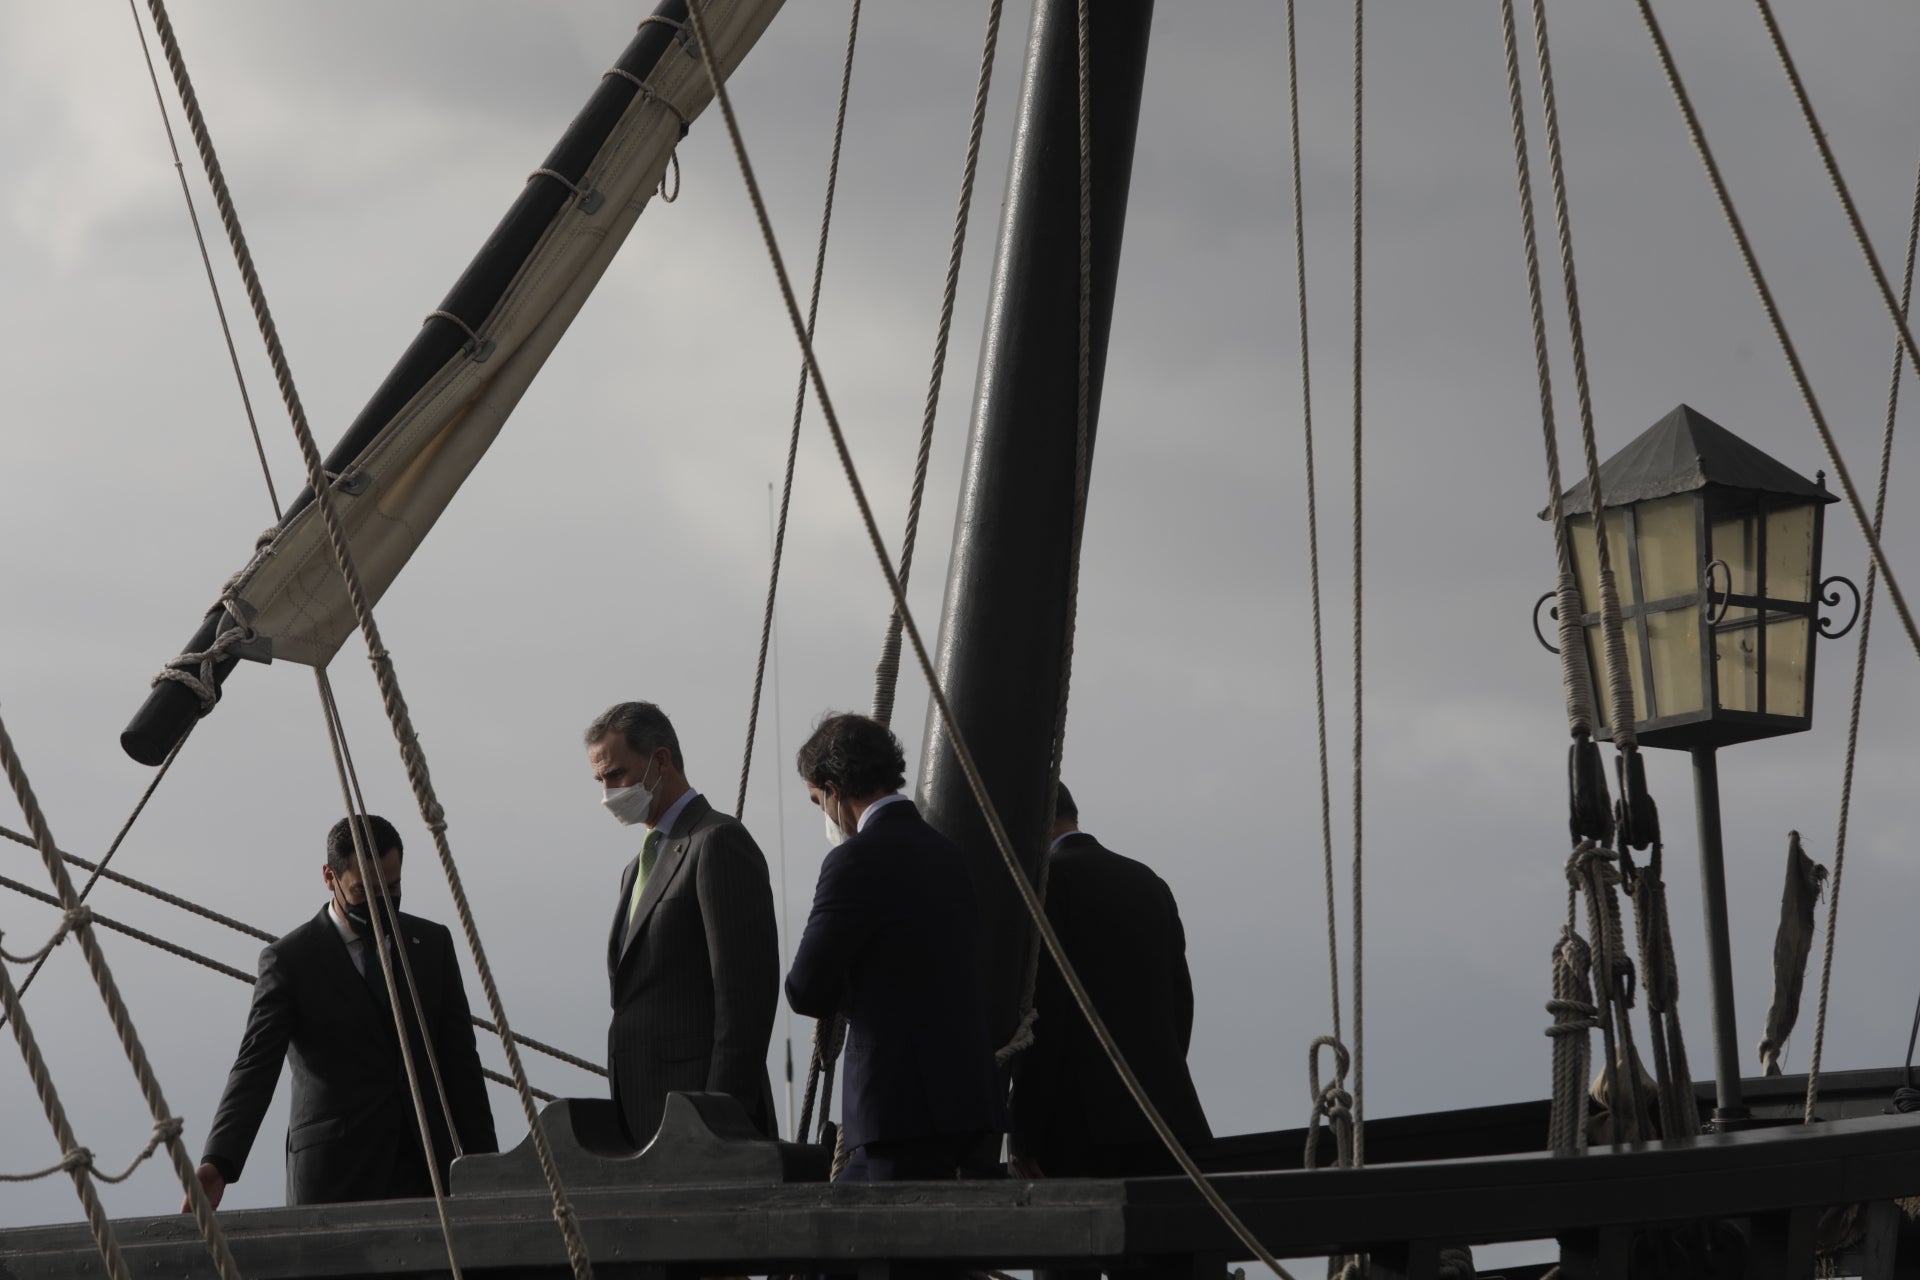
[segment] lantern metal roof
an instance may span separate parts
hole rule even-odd
[[[1600,475],[1604,501],[1609,507],[1699,490],[1710,485],[1829,502],[1838,500],[1820,482],[1809,480],[1683,402],[1602,465]],[[1561,496],[1564,514],[1570,516],[1589,512],[1587,485],[1582,480]]]

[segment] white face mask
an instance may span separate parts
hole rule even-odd
[[[629,826],[646,822],[652,810],[655,789],[646,785],[644,775],[641,783],[623,788],[605,788],[602,803],[621,825]]]
[[[822,805],[823,816],[825,821],[825,833],[827,841],[830,847],[837,847],[852,837],[851,833],[844,829],[835,818],[830,808],[826,805]]]

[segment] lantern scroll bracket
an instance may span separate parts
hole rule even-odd
[[[1724,559],[1714,559],[1707,564],[1705,572],[1705,591],[1707,606],[1706,624],[1710,627],[1718,625],[1725,617],[1730,606],[1733,587],[1732,569]],[[1725,575],[1727,586],[1716,598],[1715,585],[1715,572],[1716,568]]]
[[[1543,648],[1556,656],[1560,654],[1561,649],[1547,640],[1540,619],[1540,609],[1550,601],[1554,601],[1558,594],[1554,591],[1547,591],[1537,600],[1532,612],[1532,619],[1536,638]],[[1548,617],[1556,624],[1559,619],[1558,606],[1548,610]]]
[[[1834,620],[1826,616],[1818,617],[1818,629],[1821,636],[1831,639],[1838,639],[1852,630],[1860,616],[1862,599],[1858,587],[1848,578],[1842,575],[1833,575],[1820,582],[1819,595],[1821,603],[1830,608],[1841,604],[1843,598],[1839,589],[1828,590],[1836,584],[1845,588],[1852,598],[1852,609],[1844,625],[1834,626]]]

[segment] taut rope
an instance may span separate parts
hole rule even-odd
[[[902,620],[904,633],[929,684],[930,698],[950,735],[954,752],[1022,900],[1094,1033],[1127,1088],[1165,1146],[1224,1224],[1282,1280],[1293,1280],[1268,1249],[1258,1241],[1201,1172],[1146,1093],[1093,1004],[1045,914],[1044,907],[1020,863],[937,676],[922,635],[912,615],[855,466],[805,326],[728,93],[711,61],[706,61],[709,81],[723,116],[787,312],[864,527]],[[707,42],[698,0],[688,6],[689,19],[703,48]]]
[[[211,186],[302,455],[317,512],[342,575],[346,594],[367,645],[369,657],[423,819],[429,828],[512,1075],[576,1280],[590,1280],[592,1268],[572,1205],[567,1198],[534,1102],[446,835],[446,815],[435,795],[424,755],[398,684],[390,654],[384,646],[325,476],[324,465],[313,436],[193,87],[166,11],[165,0],[148,0],[149,8]]]
[[[1916,654],[1920,654],[1920,630],[1886,558],[1883,545],[1855,485],[1773,293],[1713,153],[1650,0],[1636,0],[1642,17],[1690,138],[1699,156],[1758,296],[1841,489]],[[1901,317],[1902,344],[1911,353],[1912,340]],[[1898,309],[1881,275],[1880,282],[1891,309]]]
[[[1325,885],[1332,1038],[1337,1042],[1341,1035],[1341,1007],[1339,989],[1336,895],[1332,827],[1327,701],[1326,697],[1316,472],[1314,452],[1306,254],[1305,245],[1295,0],[1287,0],[1288,80],[1290,114],[1291,164],[1301,368],[1308,534],[1321,825]]]
[[[1839,911],[1839,906],[1869,646],[1878,582],[1878,563],[1870,560],[1863,597],[1861,627],[1852,688],[1846,750],[1834,852],[1816,1019],[1803,1121],[1812,1122],[1817,1101]],[[1904,343],[1896,343],[1882,440],[1873,521],[1875,534],[1883,530],[1900,387],[1906,350]],[[1903,316],[1910,312],[1917,251],[1920,246],[1920,170],[1917,169],[1913,209],[1910,218],[1900,309]]]
[[[0,721],[0,768],[5,772],[66,915],[79,921],[72,934],[84,957],[156,1126],[166,1125],[173,1116],[98,941],[63,863],[56,851],[55,841],[6,728]],[[240,1274],[176,1128],[164,1142],[210,1256],[222,1280],[238,1280]],[[0,972],[7,1004],[6,1012],[36,1080],[36,1087],[64,1152],[76,1148],[70,1129],[58,1115],[50,1077],[43,1082],[44,1061],[34,1070],[37,1050],[29,1053],[30,1035],[9,978]],[[98,1242],[103,1239],[105,1217],[89,1187],[80,1191]],[[107,1237],[102,1245],[104,1257],[112,1240]],[[124,1263],[115,1272],[125,1276]],[[108,1255],[110,1267],[118,1260]]]

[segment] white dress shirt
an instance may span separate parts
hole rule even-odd
[[[878,812],[883,808],[894,803],[907,801],[908,797],[895,791],[870,803],[860,816],[856,824],[856,834],[866,828]]]

